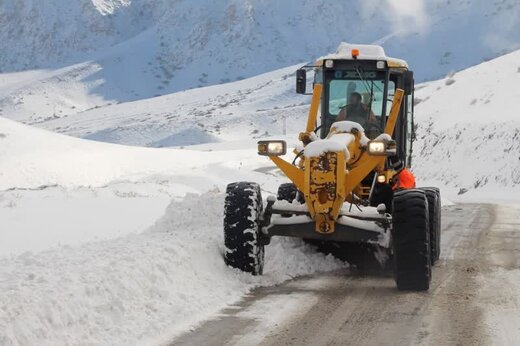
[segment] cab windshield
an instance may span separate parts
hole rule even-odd
[[[389,104],[384,108],[385,93],[386,71],[380,71],[338,70],[331,71],[327,82],[328,92],[328,99],[327,106],[328,126],[336,121],[347,120],[356,122],[363,126],[368,136],[372,137],[381,133],[384,126],[385,117],[382,116],[384,110],[387,116],[391,106],[391,96],[394,92],[395,86],[391,80],[389,83]]]

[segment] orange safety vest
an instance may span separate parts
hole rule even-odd
[[[394,183],[392,187],[393,190],[402,189],[408,189],[415,188],[416,186],[415,178],[413,174],[406,168],[405,168],[399,172],[394,178]]]

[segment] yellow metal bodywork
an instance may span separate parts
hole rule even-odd
[[[308,210],[316,225],[316,233],[329,234],[334,232],[334,226],[344,202],[351,200],[353,194],[359,196],[367,193],[360,185],[363,179],[373,171],[384,174],[390,179],[393,174],[389,171],[384,171],[385,156],[371,156],[366,152],[362,143],[363,138],[360,132],[353,131],[354,140],[348,145],[347,150],[349,155],[348,161],[345,152],[327,152],[318,157],[305,157],[298,167],[293,165],[279,157],[273,156],[269,157],[296,186],[299,190],[303,192]],[[313,138],[311,134],[316,124],[323,86],[315,83],[305,132],[300,134],[300,139],[305,145]],[[403,89],[396,89],[391,109],[384,132],[391,136],[394,131],[404,94]],[[329,137],[337,133],[336,128],[331,128]]]
[[[317,157],[313,157],[305,158],[305,186],[303,191],[308,208],[312,218],[315,220],[317,232],[325,234],[334,232],[335,221],[339,213],[341,207],[345,200],[345,166],[346,168],[345,155],[343,152],[329,152]]]
[[[310,109],[306,127],[306,132],[309,133],[313,131],[315,127],[317,120],[318,112],[323,88],[322,84],[315,84],[314,86]]]

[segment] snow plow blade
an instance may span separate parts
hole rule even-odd
[[[313,220],[308,222],[293,224],[274,224],[269,227],[267,231],[269,237],[276,236],[283,236],[317,240],[326,241],[349,242],[371,242],[378,243],[384,235],[379,232],[348,226],[338,223],[335,224],[335,232],[328,234],[321,234],[315,231],[315,224]]]

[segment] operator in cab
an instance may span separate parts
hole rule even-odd
[[[376,118],[373,112],[367,105],[363,103],[361,95],[357,92],[351,92],[348,100],[348,104],[342,108],[341,108],[336,121],[345,121],[343,120],[352,121],[358,123],[364,127],[371,123],[376,123]]]

